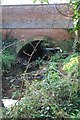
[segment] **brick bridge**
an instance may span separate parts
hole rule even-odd
[[[73,28],[72,19],[73,18],[69,17],[70,15],[71,17],[72,13],[69,9],[67,4],[52,4],[48,5],[28,5],[6,6],[2,6],[2,24],[0,24],[0,32],[2,27],[2,33],[4,38],[6,34],[7,33],[9,32],[11,36],[17,38],[19,40],[21,40],[17,43],[16,52],[17,50],[17,54],[21,48],[26,44],[31,41],[40,40],[44,40],[51,39],[53,42],[63,40],[63,41],[72,39],[68,31],[71,28]]]

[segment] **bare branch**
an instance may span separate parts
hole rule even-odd
[[[73,17],[68,15],[67,15],[61,12],[58,8],[56,4],[55,5],[55,6],[58,12],[64,16],[71,18]]]

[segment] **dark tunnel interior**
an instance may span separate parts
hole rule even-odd
[[[38,58],[42,58],[43,54],[42,46],[41,45],[42,41],[37,40],[35,41],[34,41],[30,43],[27,44],[23,47],[22,48],[19,52],[17,56],[19,60],[19,62],[24,62],[25,61],[26,62],[30,59],[30,62],[37,60]],[[30,57],[30,55],[31,56],[31,60]],[[34,55],[33,53],[34,50]]]
[[[61,52],[62,50],[58,47],[50,46],[50,44],[48,43],[47,44],[48,45],[49,44],[49,46],[44,45],[45,42],[38,40],[28,43],[23,47],[22,48],[19,52],[17,56],[17,63],[24,64],[25,66],[28,61],[31,62],[37,60],[39,58],[45,60],[50,60],[48,58],[52,57],[50,56],[52,55],[58,53],[56,52]]]

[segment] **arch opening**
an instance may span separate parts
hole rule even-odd
[[[28,43],[22,47],[22,48],[19,52],[17,56],[19,60],[20,57],[20,61],[18,62],[24,62],[22,63],[26,62],[25,63],[29,61],[31,62],[37,60],[39,57],[42,58],[42,49],[41,45],[42,41],[38,40],[36,41],[35,41]]]
[[[50,50],[46,50],[46,48],[50,48],[54,47],[54,43],[52,44],[53,43],[49,41],[49,42],[46,40],[37,40],[30,42],[24,45],[20,50],[17,55],[17,63],[19,63],[25,65],[26,65],[26,64],[29,60],[31,62],[36,60],[41,59],[47,60],[47,57],[49,57]]]

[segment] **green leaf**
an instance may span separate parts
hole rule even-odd
[[[34,3],[38,0],[33,0],[33,4]]]
[[[49,3],[49,1],[47,0],[40,0],[42,1],[40,2]]]
[[[80,110],[77,115],[77,118],[80,118]]]
[[[42,3],[48,3],[49,5],[49,0],[38,0],[39,1]],[[37,0],[33,0],[33,2],[34,4]]]

